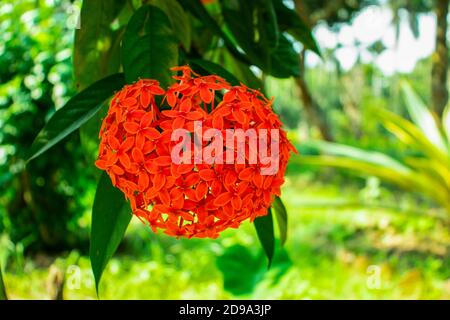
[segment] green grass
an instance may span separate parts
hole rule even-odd
[[[218,299],[239,298],[274,299],[450,299],[450,239],[449,224],[437,210],[430,209],[411,195],[398,195],[378,186],[375,193],[353,188],[341,189],[335,186],[316,184],[304,178],[289,178],[284,188],[283,197],[289,213],[289,233],[285,249],[277,253],[272,270],[268,271],[252,225],[246,224],[237,230],[227,230],[218,240],[178,240],[162,235],[155,235],[137,221],[133,222],[118,253],[107,267],[100,289],[100,299]],[[59,257],[37,256],[25,258],[23,271],[19,272],[18,268],[7,268],[4,277],[9,296],[14,299],[48,298],[52,285],[49,269],[66,269],[64,299],[96,299],[88,257],[72,252]]]

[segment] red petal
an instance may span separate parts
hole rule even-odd
[[[173,110],[166,110],[162,111],[162,114],[166,116],[171,118],[175,118],[178,117],[179,113],[179,111]]]
[[[199,173],[200,178],[204,180],[205,181],[211,181],[216,178],[216,176],[214,170],[210,169],[202,169],[204,170],[200,170]]]
[[[120,143],[118,139],[114,136],[113,135],[109,135],[108,138],[108,143],[110,147],[114,150],[118,150],[120,147]]]
[[[166,189],[162,189],[159,193],[159,197],[162,203],[167,206],[170,206],[170,196],[167,190]]]
[[[193,112],[188,112],[185,117],[186,119],[191,120],[198,120],[203,118],[203,114],[201,112],[197,111],[191,111]]]
[[[251,181],[252,177],[253,179],[254,172],[254,168],[252,167],[250,167],[243,170],[239,173],[239,179],[247,181]]]
[[[178,188],[174,188],[170,191],[170,195],[172,199],[177,201],[182,198],[184,198],[184,193]]]
[[[225,185],[234,185],[235,181],[236,183],[237,176],[235,172],[234,171],[230,171],[226,174],[225,179]]]
[[[263,195],[264,202],[267,206],[271,204],[272,198],[271,193],[269,192],[264,192],[264,197]]]
[[[187,186],[192,186],[200,181],[200,177],[199,177],[198,173],[192,173],[185,178],[185,182]]]
[[[113,165],[111,168],[112,172],[116,175],[122,175],[124,174],[124,170],[118,166],[117,165]]]
[[[221,106],[216,108],[213,113],[213,116],[219,116],[224,117],[230,114],[231,112],[231,108],[228,106],[224,106],[222,103]]]
[[[212,122],[213,128],[219,129],[222,130],[224,125],[223,117],[219,115],[215,115],[217,116],[214,116]]]
[[[216,83],[208,83],[208,88],[210,89],[217,90],[221,90],[226,88],[226,86],[222,84]]]
[[[165,188],[169,188],[168,189],[173,187],[175,183],[175,178],[170,176],[166,176],[166,179]]]
[[[149,111],[143,116],[140,122],[140,126],[141,128],[145,128],[149,127],[152,123],[154,118],[154,115],[152,111]]]
[[[131,134],[135,134],[137,133],[139,129],[139,125],[137,123],[133,122],[125,122],[123,125],[125,130],[129,133]]]
[[[236,98],[236,96],[235,92],[231,91],[230,91],[226,93],[225,93],[223,98],[223,102],[228,103],[232,101]]]
[[[117,154],[111,151],[107,150],[106,157],[107,163],[108,161],[109,165],[111,165],[115,164],[117,161]]]
[[[136,147],[140,149],[143,149],[145,144],[145,137],[142,133],[138,133],[140,134],[137,134],[136,139]]]
[[[218,196],[222,190],[222,183],[220,181],[216,180],[214,180],[211,185],[211,192],[214,196]]]
[[[213,95],[212,94],[209,89],[208,89],[204,87],[200,88],[200,96],[203,102],[204,101],[206,103],[211,103]]]
[[[263,184],[263,178],[260,173],[255,173],[253,177],[253,182],[258,188],[262,188]]]
[[[225,205],[229,202],[230,202],[232,198],[232,194],[228,192],[227,192],[220,194],[214,201],[214,205],[218,207],[221,207]]]
[[[183,100],[180,105],[180,111],[185,112],[189,112],[191,110],[192,106],[192,102],[190,98],[187,98]]]
[[[140,123],[140,119],[144,116],[146,112],[142,110],[133,110],[129,112],[128,111],[127,117],[131,119],[132,120],[139,120]]]
[[[235,196],[231,201],[231,203],[234,209],[236,210],[240,210],[242,205],[242,201],[239,196]]]
[[[245,192],[247,190],[249,183],[245,181],[244,181],[240,183],[237,189],[238,194],[242,196]]]
[[[128,155],[124,153],[119,156],[119,161],[125,168],[129,168],[131,165],[130,159]]]
[[[142,191],[143,191],[148,188],[149,183],[149,179],[148,175],[144,172],[141,172],[139,176],[138,181],[139,190]]]
[[[183,208],[185,203],[184,195],[182,192],[182,197],[180,197],[176,199],[173,198],[171,199],[172,203],[172,207],[175,209],[181,209]]]
[[[142,90],[140,94],[140,101],[141,105],[145,108],[149,105],[150,101],[150,95],[148,91],[146,90]]]
[[[175,118],[172,124],[172,129],[174,130],[178,129],[183,128],[185,123],[185,119],[181,117],[177,117],[179,118]]]
[[[123,152],[125,152],[131,149],[134,145],[134,138],[132,137],[127,137],[124,142],[122,142],[120,149]]]
[[[245,124],[247,122],[247,118],[245,114],[240,110],[233,110],[233,118],[238,122],[242,124]]]
[[[196,193],[194,189],[186,189],[184,192],[184,193],[188,198],[189,199],[194,200],[192,201],[197,201],[197,197]]]
[[[170,156],[161,156],[159,157],[154,159],[154,163],[159,166],[167,166],[171,165],[172,161]]]
[[[196,188],[196,194],[197,200],[200,200],[204,198],[208,192],[208,185],[204,182],[200,183],[199,183]]]
[[[183,219],[187,221],[193,221],[194,219],[194,215],[193,217],[190,213],[183,210],[181,210],[178,212]]]
[[[153,86],[149,86],[148,88],[151,93],[155,95],[163,95],[165,92],[161,87],[156,85],[151,85]]]
[[[122,109],[118,108],[115,109],[115,114],[116,122],[118,123],[122,122]]]
[[[140,171],[139,167],[135,163],[131,163],[131,165],[128,169],[127,167],[127,172],[133,174],[133,175],[137,175]]]
[[[127,97],[124,101],[123,100],[121,104],[128,107],[134,106],[137,102],[138,101],[134,98],[130,97],[128,99]]]
[[[263,108],[259,107],[255,107],[255,110],[257,115],[261,120],[265,120],[266,119],[266,115]]]
[[[264,182],[263,187],[266,191],[267,188],[268,190],[272,184],[273,180],[273,176],[267,176],[264,178]]]
[[[190,164],[179,164],[177,168],[177,173],[178,175],[185,174],[192,171],[194,167],[194,165]]]
[[[172,93],[167,94],[167,96],[166,96],[168,104],[172,107],[176,104],[177,99],[174,93],[170,92]]]
[[[168,130],[172,129],[172,121],[170,120],[167,120],[163,121],[159,123],[159,127],[164,131],[164,130]]]
[[[159,131],[154,128],[147,128],[143,130],[142,131],[143,135],[144,135],[151,140],[153,140],[158,139],[161,135]]]
[[[143,145],[142,151],[144,154],[148,154],[149,153],[155,149],[155,143],[152,141],[147,141],[146,143],[145,141],[144,147]]]
[[[165,184],[165,180],[166,180],[164,175],[160,174],[156,174],[153,179],[153,187],[155,191],[158,191],[162,189]]]
[[[104,160],[103,160],[100,159],[95,161],[95,164],[99,169],[104,170],[105,170],[110,166],[108,162]]]

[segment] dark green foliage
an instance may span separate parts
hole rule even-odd
[[[122,192],[113,186],[109,177],[104,171],[98,184],[92,211],[91,235],[90,252],[90,257],[97,291],[103,271],[109,260],[115,252],[123,237],[132,215]]]
[[[154,2],[85,0],[81,9],[80,28],[75,31],[73,57],[74,84],[70,76],[70,51],[57,52],[59,46],[69,47],[71,32],[62,26],[62,15],[54,32],[63,36],[64,41],[52,36],[44,54],[40,50],[31,53],[42,61],[31,61],[27,51],[35,46],[43,39],[26,39],[8,46],[13,55],[4,55],[5,63],[0,64],[2,82],[17,81],[16,86],[30,97],[28,107],[13,112],[5,125],[16,129],[14,139],[8,140],[8,129],[0,137],[1,141],[14,147],[9,164],[15,164],[0,177],[7,187],[6,209],[11,213],[4,225],[25,225],[18,235],[11,231],[13,240],[19,239],[27,245],[35,242],[59,248],[75,241],[67,230],[67,222],[78,217],[89,208],[90,203],[78,203],[84,192],[92,192],[94,179],[99,175],[93,165],[98,144],[97,135],[109,98],[126,83],[131,83],[141,78],[156,78],[165,88],[173,81],[170,67],[189,63],[202,74],[216,74],[225,78],[233,85],[245,84],[256,89],[264,90],[262,73],[277,77],[286,78],[299,75],[298,54],[294,49],[293,39],[288,33],[314,51],[319,52],[310,31],[296,13],[279,2],[270,0],[240,1],[233,2],[219,1],[209,7],[196,0],[175,0]],[[94,203],[91,242],[91,259],[97,287],[103,270],[119,244],[130,221],[130,216],[121,193],[111,185],[104,173],[98,185]],[[274,253],[275,243],[272,213],[269,209],[269,215],[256,219],[255,226],[270,264]],[[69,77],[63,80],[66,88],[76,88],[78,92],[68,100],[65,95],[55,102],[54,91],[63,74]],[[286,216],[279,203],[276,211],[282,242],[286,239]],[[14,98],[7,98],[2,104],[9,108],[15,104]],[[39,19],[50,17],[50,10],[46,7]],[[41,65],[38,75],[28,76],[35,71],[37,62]],[[28,155],[32,160],[25,169],[24,160]],[[16,66],[14,59],[23,56],[20,66]],[[18,38],[23,37],[19,30],[15,30]],[[60,0],[60,5],[70,5],[65,1]],[[51,69],[56,65],[64,71]],[[90,187],[79,190],[84,183]],[[34,136],[36,141],[29,146]]]
[[[53,149],[51,157],[42,157],[25,167],[28,150],[33,139],[49,117],[73,92],[70,52],[68,48],[71,42],[70,31],[64,26],[66,15],[54,14],[54,8],[42,4],[37,7],[39,18],[19,19],[23,13],[35,8],[30,2],[21,2],[14,6],[7,19],[3,17],[0,31],[2,35],[9,34],[8,38],[3,38],[2,44],[7,48],[5,54],[0,55],[0,137],[1,149],[5,151],[2,155],[0,161],[0,232],[6,232],[14,242],[23,244],[26,248],[56,250],[82,246],[88,235],[78,225],[77,220],[85,208],[82,198],[90,187],[86,187],[91,178],[90,171],[86,169],[83,155],[77,147],[79,143],[78,137],[73,135]],[[63,6],[68,1],[56,1]],[[40,27],[41,23],[46,25],[45,31]],[[43,36],[43,33],[51,34],[51,37]],[[29,33],[30,27],[35,33]]]
[[[172,82],[171,76],[169,68],[177,65],[178,57],[177,41],[173,32],[170,21],[167,16],[161,9],[150,5],[141,7],[132,17],[129,22],[125,33],[122,48],[122,60],[126,81],[130,83],[141,78],[148,78],[157,79],[164,87]]]
[[[271,285],[276,284],[285,273],[292,265],[292,262],[285,249],[278,250],[274,256],[272,266],[269,272],[267,268],[263,254],[260,250],[255,255],[255,250],[241,245],[234,245],[225,249],[224,253],[216,259],[216,263],[223,276],[224,285],[224,289],[235,295],[247,295],[253,292],[262,280],[269,279]]]
[[[274,226],[272,212],[273,211],[269,208],[267,215],[259,217],[254,220],[254,223],[257,235],[267,257],[268,261],[268,268],[270,268],[275,250],[275,245]]]
[[[29,156],[29,161],[37,157],[61,141],[70,134],[79,128],[96,114],[103,105],[103,102],[115,92],[121,89],[125,83],[123,74],[114,74],[96,82],[72,98],[60,109],[56,111],[36,137],[30,149]]]
[[[239,46],[245,51],[252,63],[259,67],[265,72],[276,77],[285,78],[299,75],[298,60],[298,55],[295,51],[291,42],[283,35],[279,33],[273,6],[271,1],[245,1],[233,2],[221,1],[222,7],[222,12],[227,26],[230,30]]]
[[[6,300],[8,299],[7,295],[3,278],[2,271],[2,267],[0,263],[0,300]]]
[[[120,26],[114,30],[110,26],[124,8],[126,1],[120,0],[88,0],[84,1],[80,15],[80,28],[75,33],[73,59],[74,73],[77,89],[80,90],[94,82],[108,75],[119,71],[120,63],[120,44],[124,30],[124,26]]]
[[[264,260],[254,255],[250,249],[240,245],[234,245],[226,250],[223,255],[217,259],[217,265],[219,269],[223,274],[224,278],[224,288],[234,294],[237,295],[247,294],[252,292],[257,284],[263,277],[265,270]]]
[[[288,217],[287,212],[285,206],[282,201],[280,197],[276,197],[273,203],[272,208],[275,213],[277,220],[280,235],[280,239],[281,245],[284,245],[286,241],[287,237],[288,223]]]

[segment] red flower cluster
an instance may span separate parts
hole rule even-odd
[[[284,174],[291,151],[295,151],[281,128],[281,122],[271,108],[271,102],[258,91],[242,86],[231,87],[225,80],[215,75],[199,77],[188,66],[172,68],[182,74],[173,77],[178,81],[164,91],[156,80],[142,79],[131,85],[127,85],[113,97],[108,113],[103,121],[100,133],[99,155],[96,166],[108,173],[114,185],[122,191],[130,202],[133,213],[144,222],[148,223],[155,233],[158,227],[170,236],[201,237],[215,238],[222,231],[230,227],[237,228],[242,221],[265,215],[273,200],[274,195],[280,195],[280,187],[284,181]],[[195,125],[201,123],[204,129],[215,128],[223,132],[227,129],[279,129],[279,141],[268,141],[272,143],[279,143],[279,170],[271,175],[261,175],[262,164],[248,164],[247,160],[254,150],[246,146],[244,164],[206,164],[193,161],[195,154],[191,155],[192,162],[174,163],[171,157],[172,148],[179,142],[171,140],[173,130],[183,128],[194,135]],[[205,141],[201,146],[206,147],[209,142]],[[218,103],[219,97],[223,95],[222,101]]]

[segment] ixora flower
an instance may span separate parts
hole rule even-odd
[[[95,165],[108,173],[114,186],[121,190],[130,203],[133,214],[156,231],[161,228],[166,234],[177,237],[203,237],[216,238],[220,232],[228,228],[236,228],[245,220],[253,221],[256,217],[266,215],[274,197],[280,195],[280,188],[284,181],[284,174],[291,151],[296,152],[281,128],[282,123],[272,109],[272,102],[259,92],[243,85],[231,87],[223,78],[215,75],[199,76],[187,66],[171,68],[179,74],[173,77],[177,81],[165,91],[156,80],[142,79],[131,85],[127,85],[114,96],[100,130],[99,155]]]

